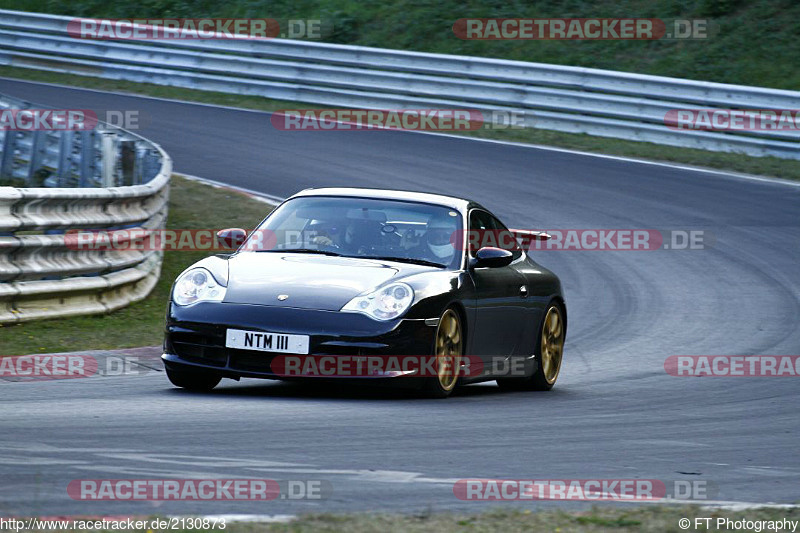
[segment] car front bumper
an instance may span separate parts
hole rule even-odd
[[[432,353],[437,320],[408,319],[380,322],[361,314],[255,305],[201,302],[187,308],[169,303],[162,360],[168,370],[211,372],[220,376],[237,379],[243,377],[283,379],[281,375],[275,373],[271,366],[273,359],[280,353],[230,348],[225,347],[226,332],[229,328],[285,334],[309,335],[309,354],[340,356],[397,355],[428,355]]]

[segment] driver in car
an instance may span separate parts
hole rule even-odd
[[[435,215],[427,222],[426,230],[418,244],[409,248],[407,252],[408,257],[426,260],[448,266],[457,258],[457,251],[454,245],[458,229],[458,225],[455,217],[447,215]]]
[[[329,220],[322,223],[316,227],[313,235],[310,235],[309,244],[324,247],[341,248],[343,243],[347,225],[347,221],[343,219],[338,220]]]
[[[311,244],[336,249],[349,253],[364,255],[381,243],[381,225],[378,221],[363,219],[348,218],[343,220],[329,222],[311,240]]]

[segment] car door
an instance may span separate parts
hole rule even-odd
[[[488,364],[494,363],[493,357],[514,355],[525,352],[519,344],[526,314],[524,299],[527,295],[524,276],[520,273],[517,267],[523,260],[521,251],[516,249],[514,261],[507,266],[494,268],[471,268],[470,272],[476,292],[476,316],[472,340],[472,355],[480,356]],[[480,235],[491,234],[507,229],[501,222],[487,212],[479,209],[472,209],[469,218],[469,228],[471,232],[476,232]],[[474,257],[476,250],[471,247],[468,252],[470,259]]]

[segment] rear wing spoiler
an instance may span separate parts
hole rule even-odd
[[[546,241],[552,238],[551,235],[541,231],[537,231],[517,229],[509,229],[509,231],[513,233],[524,250],[530,248],[531,242],[535,240],[542,241]]]

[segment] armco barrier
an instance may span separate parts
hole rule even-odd
[[[0,9],[0,64],[139,82],[143,82],[333,106],[376,109],[405,108],[466,108],[489,112],[512,112],[523,117],[523,126],[701,149],[800,159],[800,131],[790,130],[720,132],[673,130],[664,125],[666,112],[676,109],[800,109],[800,92],[687,80],[594,69],[472,57],[455,56],[278,39],[257,40],[206,39],[202,40],[122,41],[78,39],[68,36],[67,25],[74,18]]]
[[[0,306],[0,323],[10,323],[35,319],[107,312],[144,298],[154,286],[159,276],[163,253],[159,251],[120,250],[110,251],[80,250],[67,246],[65,231],[72,229],[107,229],[134,227],[156,230],[165,227],[172,163],[168,155],[158,146],[129,132],[100,123],[91,131],[0,131]],[[0,108],[25,108],[32,105],[0,94]]]

